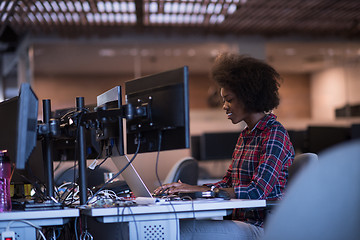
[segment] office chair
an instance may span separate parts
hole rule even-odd
[[[273,213],[267,220],[265,224],[265,237],[261,240],[270,240],[274,239],[281,240],[289,239],[296,240],[302,240],[325,239],[329,240],[342,239],[352,240],[359,239],[360,233],[359,222],[360,224],[360,189],[359,185],[360,181],[360,140],[356,140],[338,145],[319,154],[319,159],[318,164],[313,164],[306,168],[295,178],[289,186],[285,197]]]
[[[289,176],[288,177],[288,183],[290,183],[298,173],[310,164],[315,163],[318,161],[318,155],[314,153],[301,153],[303,154],[296,155],[294,159],[293,164],[289,167],[288,172]]]
[[[191,157],[187,157],[177,161],[169,172],[167,176],[164,181],[164,183],[167,183],[176,182],[179,180],[184,183],[186,183],[192,185],[196,185],[198,180],[199,169],[198,162],[197,160]]]
[[[302,171],[307,167],[312,164],[316,164],[318,161],[318,155],[314,153],[303,153],[295,156],[293,162],[290,166],[288,170],[288,181],[287,185],[289,186],[295,177]],[[281,201],[276,200],[274,201],[267,201],[267,205],[266,210],[267,214],[271,214],[273,212],[274,208],[280,204],[281,204]]]

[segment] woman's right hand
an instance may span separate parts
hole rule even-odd
[[[211,188],[205,186],[201,186],[191,185],[183,183],[180,181],[176,182],[170,183],[169,184],[165,184],[159,187],[154,190],[154,195],[169,194],[185,193],[203,191],[207,191]]]

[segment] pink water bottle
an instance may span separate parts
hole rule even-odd
[[[10,186],[11,170],[11,166],[9,158],[7,155],[7,150],[0,150],[0,212],[11,211],[12,207],[11,202]]]

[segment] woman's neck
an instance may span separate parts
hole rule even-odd
[[[245,119],[245,121],[247,125],[250,130],[254,130],[253,129],[256,125],[266,114],[261,112],[257,113],[251,113],[247,119]]]

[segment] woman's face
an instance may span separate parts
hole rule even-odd
[[[227,88],[221,88],[221,96],[223,100],[223,108],[226,112],[227,116],[227,118],[231,120],[233,124],[236,124],[244,120],[249,116],[249,115],[245,109],[244,105],[240,99],[236,96],[234,92]]]

